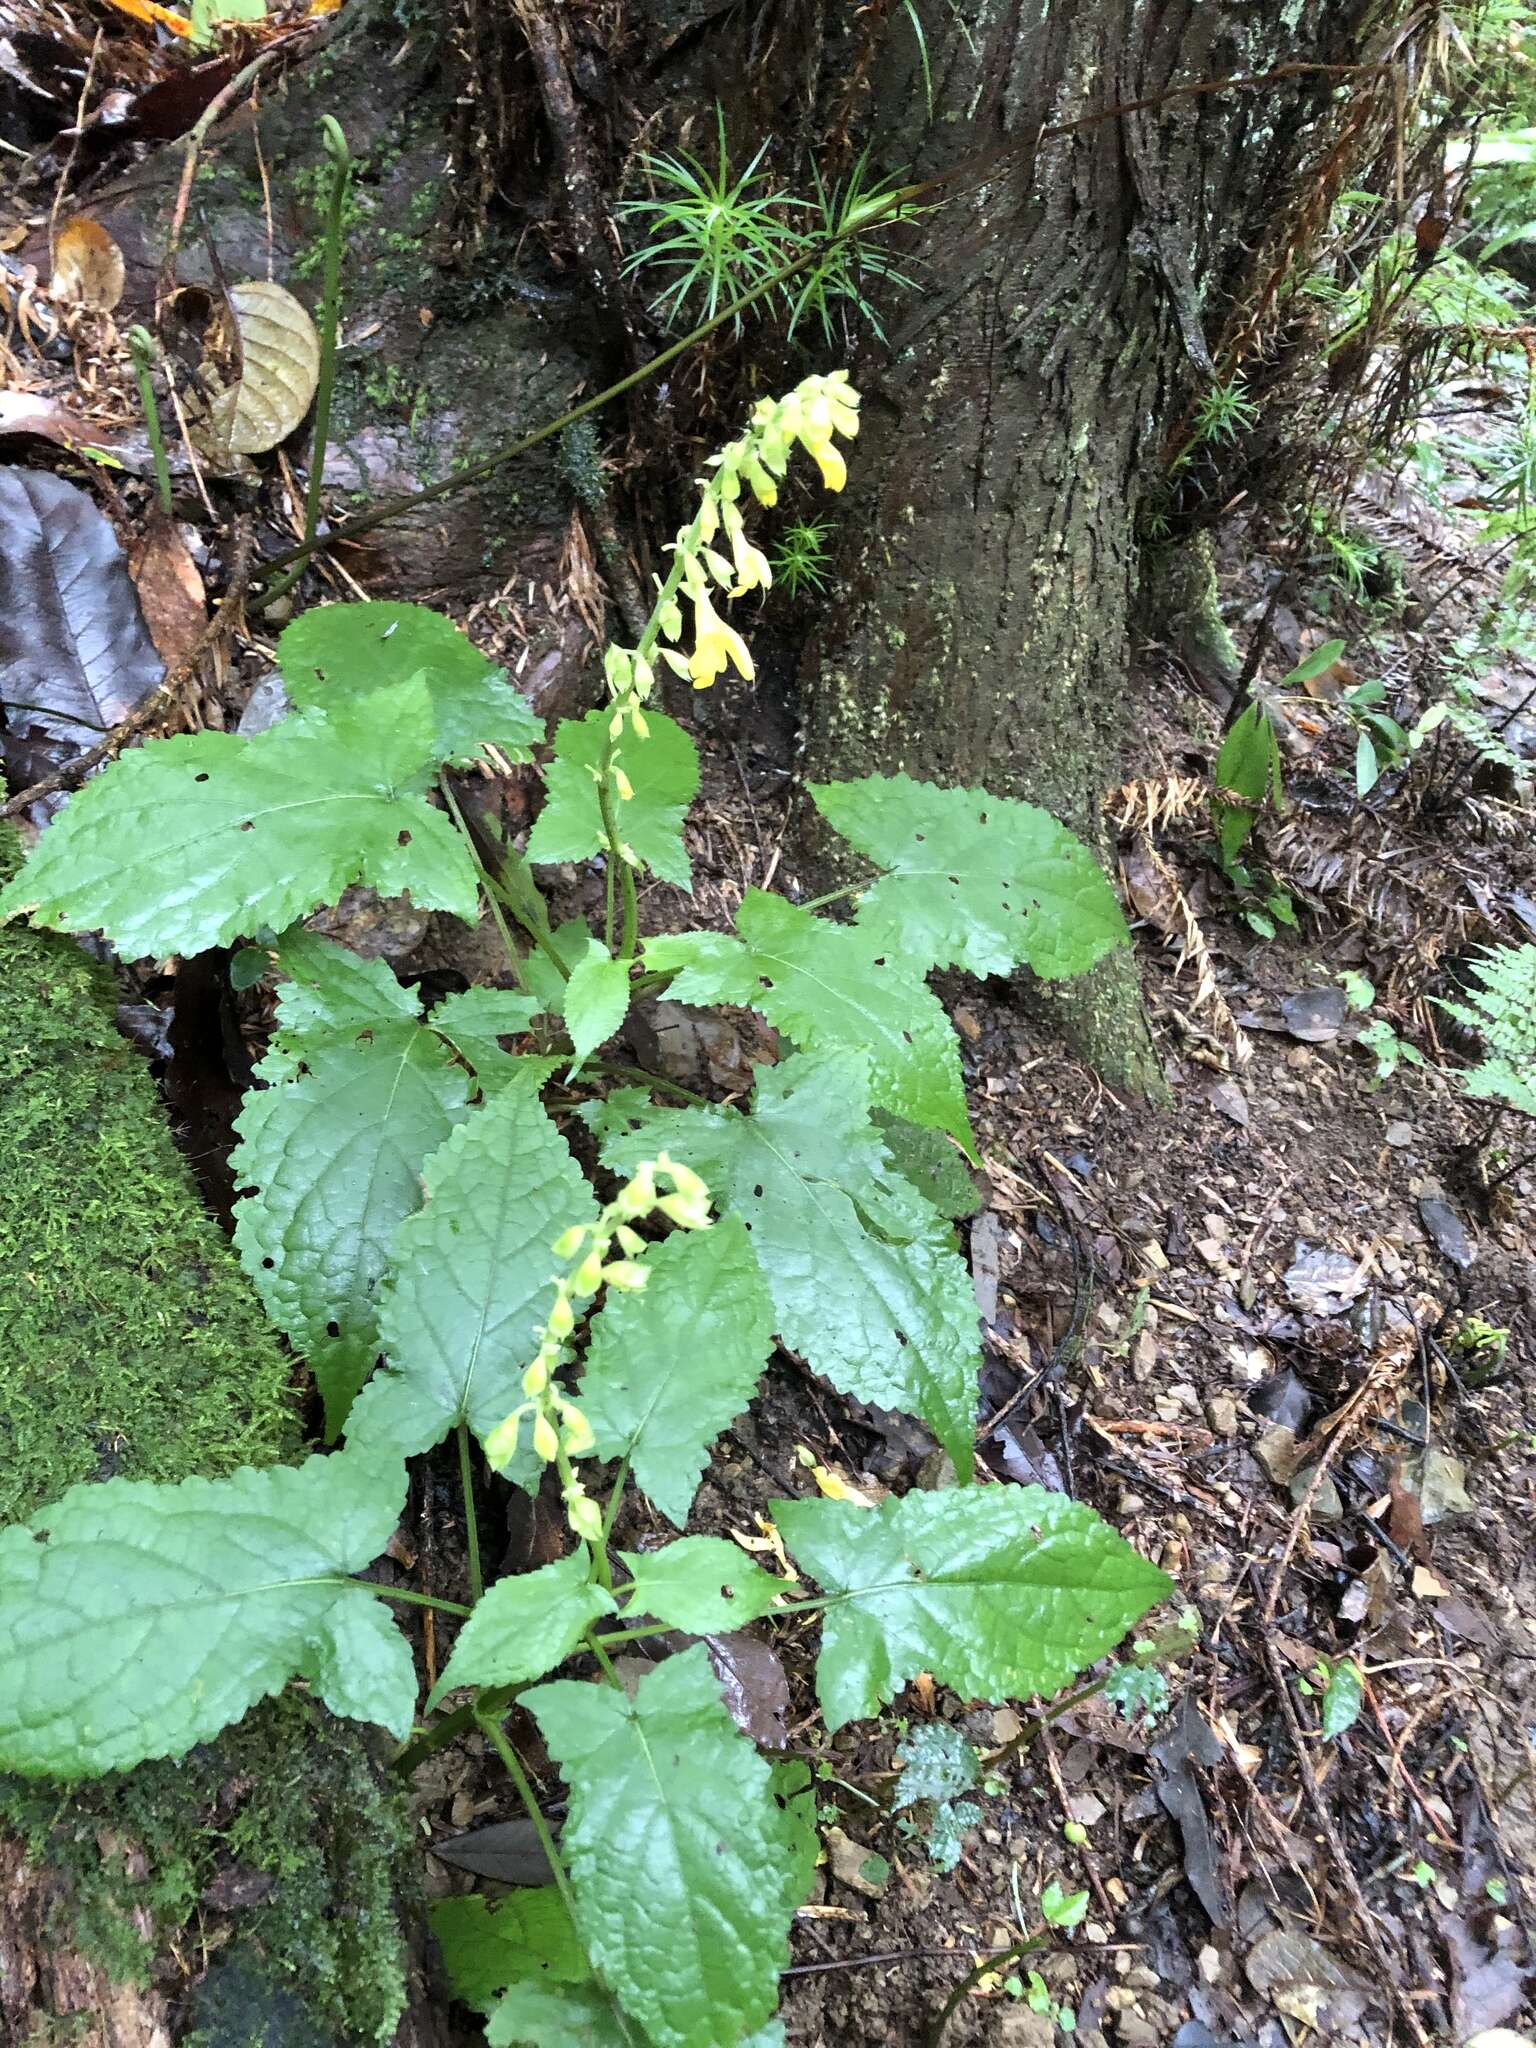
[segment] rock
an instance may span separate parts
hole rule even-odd
[[[1292,1037],[1307,1043],[1325,1043],[1337,1038],[1347,1013],[1347,997],[1342,986],[1333,985],[1321,989],[1294,994],[1281,999],[1280,1010],[1286,1028]]]
[[[1419,1216],[1427,1233],[1444,1258],[1460,1270],[1468,1270],[1476,1260],[1477,1252],[1461,1219],[1446,1201],[1427,1186],[1418,1199]]]
[[[1260,1434],[1254,1445],[1254,1455],[1270,1479],[1277,1485],[1288,1486],[1295,1474],[1297,1465],[1297,1437],[1295,1431],[1283,1424],[1274,1424]]]
[[[1015,2005],[1002,2015],[996,2038],[1001,2048],[1055,2048],[1057,2033],[1054,2018],[1047,2014],[1037,2014],[1024,2005]]]
[[[1364,1261],[1357,1262],[1346,1253],[1311,1247],[1298,1239],[1293,1262],[1283,1276],[1283,1283],[1293,1304],[1304,1313],[1326,1316],[1338,1315],[1366,1289],[1367,1279]]]
[[[1209,1397],[1204,1407],[1207,1423],[1217,1435],[1230,1436],[1235,1434],[1238,1426],[1239,1409],[1237,1399],[1228,1393]]]
[[[834,1826],[825,1831],[823,1837],[833,1875],[838,1882],[864,1897],[877,1898],[890,1880],[890,1867],[886,1859]]]

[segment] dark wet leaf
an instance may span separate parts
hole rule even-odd
[[[550,1883],[552,1873],[531,1821],[522,1817],[510,1821],[494,1823],[430,1845],[432,1854],[449,1865],[505,1884],[535,1886]]]
[[[1370,1981],[1348,1967],[1304,1932],[1295,1928],[1279,1928],[1261,1938],[1250,1951],[1245,1966],[1250,1983],[1289,2017],[1328,2034],[1339,2031],[1356,2021],[1376,1991]]]
[[[1223,1758],[1223,1745],[1200,1714],[1193,1691],[1184,1692],[1166,1735],[1150,1751],[1157,1768],[1157,1797],[1178,1826],[1183,1839],[1185,1875],[1213,1925],[1228,1926],[1232,1918],[1232,1904],[1220,1869],[1204,1800],[1195,1770],[1212,1768]]]
[[[87,749],[129,714],[163,679],[163,666],[147,630],[127,566],[108,521],[84,491],[49,472],[0,467],[0,700],[9,732],[23,738],[42,736],[65,744],[64,758]]]
[[[763,1748],[783,1748],[788,1738],[787,1718],[790,1702],[788,1681],[781,1661],[772,1643],[740,1629],[704,1638],[728,1713],[739,1728]]]
[[[1424,1194],[1419,1197],[1418,1205],[1421,1222],[1434,1244],[1444,1257],[1460,1270],[1466,1270],[1475,1262],[1477,1255],[1464,1223],[1447,1202],[1435,1196]]]
[[[1520,1941],[1518,1930],[1507,1923],[1501,1928],[1495,1922],[1489,1929],[1491,1940],[1480,1939],[1472,1924],[1482,1917],[1474,1915],[1471,1922],[1458,1912],[1437,1913],[1451,1963],[1452,1987],[1452,2014],[1456,2041],[1470,2042],[1472,2037],[1514,2019],[1523,2007],[1532,1972],[1518,1964],[1514,1953]]]
[[[1312,1411],[1312,1396],[1294,1371],[1287,1368],[1261,1384],[1249,1398],[1249,1405],[1253,1412],[1273,1423],[1286,1427],[1298,1436],[1304,1432]]]

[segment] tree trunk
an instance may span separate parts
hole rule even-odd
[[[1180,411],[1211,382],[1211,351],[1248,278],[1249,261],[1317,138],[1336,84],[1314,71],[1255,88],[1173,97],[1146,111],[1095,119],[1114,104],[1159,97],[1193,81],[1259,73],[1282,61],[1353,62],[1360,54],[1365,6],[1336,0],[1301,11],[1198,0],[1090,0],[1026,10],[1015,0],[985,0],[959,9],[928,9],[932,113],[911,50],[891,33],[870,104],[878,162],[897,163],[917,127],[916,175],[929,177],[1011,144],[992,172],[924,221],[922,296],[895,314],[891,363],[864,371],[866,423],[844,522],[843,593],[807,666],[807,759],[817,777],[897,770],[1035,800],[1092,841],[1134,704],[1127,695],[1131,621],[1139,574],[1138,516],[1165,477],[1168,436]],[[1066,994],[1065,1020],[1082,1051],[1113,1081],[1145,1086],[1153,1072],[1130,960],[1123,954]]]

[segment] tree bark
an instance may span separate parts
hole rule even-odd
[[[1167,437],[1180,409],[1211,382],[1211,348],[1246,284],[1249,261],[1327,121],[1337,82],[1308,72],[1260,88],[1171,97],[1149,110],[1100,119],[1108,107],[1287,62],[1350,63],[1360,57],[1367,7],[1342,0],[1296,12],[1203,0],[1091,0],[1033,10],[1008,0],[930,11],[931,116],[911,54],[890,37],[869,107],[877,162],[894,163],[917,127],[916,175],[933,176],[1006,144],[1013,154],[922,224],[922,296],[895,314],[890,361],[863,371],[866,422],[843,526],[842,595],[806,665],[806,765],[817,777],[905,771],[1038,801],[1093,843],[1128,721],[1130,632],[1140,568],[1138,514],[1165,475]],[[1106,1079],[1144,1088],[1156,1078],[1128,955],[1063,992],[1062,1021]]]

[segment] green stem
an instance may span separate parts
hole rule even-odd
[[[494,882],[479,853],[452,788],[446,768],[439,774],[437,786],[452,819],[466,847],[486,897],[488,907],[499,934],[516,983],[523,993],[532,996],[533,992],[527,979],[521,954],[517,950],[505,918]]]
[[[557,1888],[574,1924],[578,1924],[577,1903],[565,1864],[526,1773],[501,1728],[497,1717],[480,1713],[476,1718],[514,1784],[548,1862]]]
[[[473,1611],[468,1606],[406,1589],[386,1586],[358,1578],[348,1581],[378,1597],[419,1606],[465,1618]]]
[[[606,747],[598,785],[600,810],[608,852],[607,923],[606,939],[610,954],[614,949],[614,875],[618,876],[623,898],[623,935],[619,957],[626,961],[633,959],[636,948],[638,921],[637,892],[633,868],[622,850],[622,836],[618,824],[617,795],[613,766],[616,743],[610,739]]]
[[[409,1775],[424,1761],[476,1725],[479,1716],[494,1711],[504,1711],[516,1697],[521,1687],[485,1688],[472,1700],[442,1718],[402,1747],[391,1760],[391,1767],[403,1775]]]
[[[590,1627],[584,1637],[585,1644],[589,1648],[599,1665],[607,1682],[614,1688],[622,1690],[622,1683],[619,1679],[613,1665],[596,1633]]]
[[[1012,1962],[1046,1943],[1046,1935],[1043,1930],[1019,1940],[1001,1951],[988,1955],[954,1987],[927,2039],[927,2048],[938,2048],[951,2017],[967,1994],[988,1974],[1002,1971]]]
[[[320,117],[325,151],[330,160],[332,171],[324,247],[323,287],[319,326],[319,362],[309,474],[306,493],[303,536],[305,549],[313,552],[318,532],[334,378],[341,294],[340,275],[345,200],[351,185],[353,163],[342,128],[332,115]],[[303,573],[305,562],[300,560],[287,575],[268,587],[263,598],[268,605],[286,593]]]
[[[172,512],[172,489],[164,438],[151,373],[156,352],[153,337],[142,325],[134,325],[128,331],[128,339],[153,459],[160,512],[169,519]]]
[[[484,1592],[476,1509],[474,1498],[469,1433],[467,1424],[461,1421],[457,1426],[457,1438],[461,1489],[464,1507],[468,1556],[468,1567],[472,1601],[478,1603]]]
[[[649,1072],[641,1068],[622,1063],[593,1061],[588,1063],[590,1071],[615,1078],[643,1084],[647,1087],[670,1093],[688,1104],[706,1108],[714,1107],[706,1097],[666,1078]]]
[[[630,1458],[627,1453],[620,1462],[613,1481],[603,1520],[601,1543],[605,1553],[611,1541],[618,1511],[630,1472]],[[612,1591],[611,1580],[605,1582]]]
[[[421,504],[431,502],[467,487],[644,383],[736,317],[749,306],[777,291],[785,281],[823,260],[839,243],[887,223],[878,216],[850,224],[842,231],[823,240],[724,306],[718,313],[612,385],[581,402],[529,434],[419,492],[388,501],[368,513],[340,522],[324,537],[295,546],[274,558],[266,567],[272,573],[308,559],[311,554],[353,538]],[[891,210],[907,202],[919,187],[891,194]],[[270,593],[269,585],[256,594],[264,601]]]
[[[490,872],[489,868],[483,868],[482,873],[489,891],[505,908],[538,949],[550,962],[562,980],[569,980],[571,969],[555,947],[548,935],[535,920],[524,912],[507,889]]]
[[[847,886],[830,891],[798,906],[801,910],[812,912],[858,895],[867,884]]]

